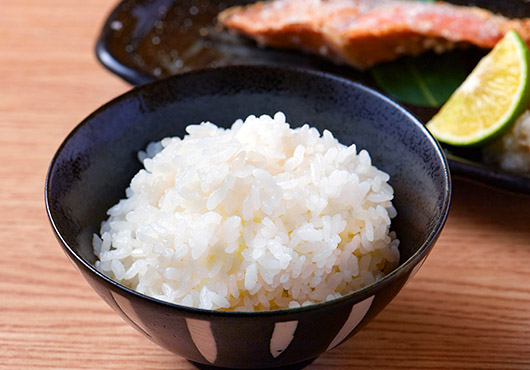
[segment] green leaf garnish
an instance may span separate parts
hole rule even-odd
[[[469,57],[465,51],[457,50],[440,55],[430,52],[417,57],[403,57],[395,61],[375,66],[370,69],[372,76],[380,88],[389,95],[404,103],[420,106],[433,107],[441,107],[471,71],[475,62],[469,63]]]

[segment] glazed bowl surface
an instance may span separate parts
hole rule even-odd
[[[80,123],[61,144],[51,163],[46,180],[45,201],[51,225],[63,250],[99,296],[134,328],[160,346],[198,364],[228,368],[270,368],[305,364],[324,352],[332,349],[353,335],[377,315],[396,295],[422,265],[442,230],[449,208],[451,193],[451,180],[446,160],[438,144],[421,124],[403,108],[378,93],[352,81],[329,74],[305,69],[258,66],[238,66],[206,70],[179,75],[136,88],[101,107]],[[115,282],[96,270],[92,238],[107,217],[106,211],[125,195],[125,189],[141,167],[136,154],[149,143],[170,136],[183,136],[186,125],[208,121],[227,128],[237,119],[250,115],[273,114],[282,110],[293,127],[308,123],[322,131],[328,128],[343,145],[356,144],[358,149],[367,149],[377,167],[390,174],[395,194],[393,203],[399,213],[391,225],[400,240],[401,261],[394,271],[375,283],[336,300],[299,308],[256,312],[225,312],[184,307],[145,296]]]

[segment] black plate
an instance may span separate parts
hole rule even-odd
[[[231,6],[254,2],[249,0],[124,0],[112,11],[103,28],[96,46],[97,57],[105,67],[131,84],[139,85],[191,70],[221,66],[246,64],[287,65],[307,67],[340,75],[365,84],[377,89],[377,86],[369,73],[364,73],[346,66],[340,66],[317,57],[298,52],[258,48],[252,41],[219,30],[215,23],[215,18],[218,12]],[[516,192],[530,194],[530,176],[514,174],[487,166],[481,162],[481,152],[477,149],[463,149],[444,146],[453,176],[461,177],[487,185]],[[524,0],[479,0],[471,3],[512,17],[530,17],[530,5]],[[434,109],[404,105],[424,123],[437,111]],[[461,53],[465,58],[477,58],[477,52]],[[470,4],[470,1],[452,0],[451,2],[459,4]]]

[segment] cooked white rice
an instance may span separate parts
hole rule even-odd
[[[398,241],[389,228],[396,211],[392,205],[393,189],[388,183],[389,175],[372,166],[369,152],[340,144],[327,129],[321,136],[318,130],[307,125],[292,130],[280,111],[272,118],[266,115],[237,120],[230,129],[219,128],[210,122],[187,126],[185,138],[166,138],[138,154],[145,167],[134,176],[124,198],[108,211],[109,219],[102,223],[100,236],[94,235],[93,244],[99,270],[118,282],[149,296],[187,306],[211,309],[251,311],[303,306],[336,298],[374,282],[396,267],[399,260]]]
[[[515,123],[509,132],[503,136],[496,142],[484,149],[484,157],[486,162],[497,166],[509,172],[523,173],[530,174],[530,111],[526,111]]]

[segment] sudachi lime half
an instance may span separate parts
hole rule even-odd
[[[484,144],[494,139],[509,129],[516,119],[530,104],[530,85],[528,81],[529,74],[530,54],[527,46],[515,31],[509,31],[501,41],[483,58],[464,82],[453,94],[447,102],[426,126],[438,140],[445,143],[458,146],[467,146]]]

